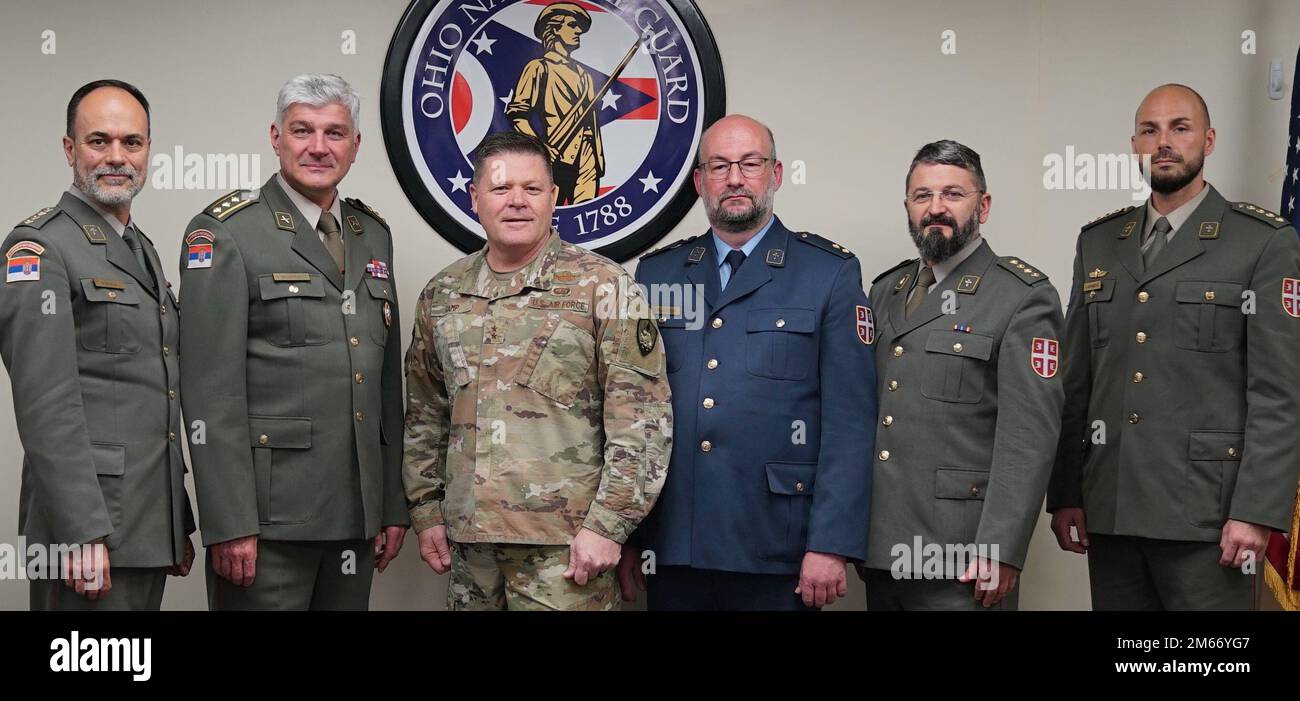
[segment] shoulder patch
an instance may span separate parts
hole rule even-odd
[[[1108,213],[1089,222],[1082,227],[1083,231],[1089,229],[1116,217],[1128,213],[1137,207],[1133,206],[1128,206]]]
[[[204,212],[221,221],[228,217],[235,212],[257,201],[259,194],[257,190],[237,190],[226,194],[206,206]]]
[[[1247,202],[1234,202],[1230,204],[1230,208],[1240,213],[1253,217],[1270,225],[1276,229],[1284,228],[1290,224],[1289,221],[1270,211]]]
[[[20,222],[17,226],[24,226],[36,229],[39,229],[52,219],[54,214],[59,211],[57,206],[43,208],[34,213]]]
[[[1018,258],[1005,256],[997,258],[999,265],[1012,273],[1020,280],[1030,285],[1047,280],[1047,275],[1040,270],[1031,266]]]
[[[652,250],[640,256],[637,260],[643,260],[669,250],[675,249],[701,237],[698,235],[678,240],[660,247]]]
[[[361,210],[381,224],[386,229],[390,229],[385,219],[379,215],[376,211],[357,198],[345,198],[344,201],[353,207]],[[353,229],[354,233],[361,233],[354,227]]]
[[[904,266],[916,264],[917,259],[907,259],[884,271],[875,277],[872,281],[873,286],[877,282]]]
[[[792,238],[814,246],[838,256],[846,259],[855,255],[846,248],[823,237],[809,232],[793,232]]]
[[[41,255],[46,251],[45,247],[34,241],[24,240],[14,244],[5,254],[6,284],[25,281],[39,281],[40,273]]]

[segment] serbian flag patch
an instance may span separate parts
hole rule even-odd
[[[10,248],[6,254],[6,283],[10,283],[26,281],[38,281],[40,277],[40,255],[46,250],[42,245],[31,241],[21,241]]]
[[[212,267],[214,249],[213,244],[216,237],[208,230],[199,229],[192,232],[185,237],[185,242],[187,246],[187,269],[206,268]]]
[[[872,312],[869,307],[861,305],[856,305],[856,332],[858,337],[862,343],[869,345],[874,344],[875,332]]]
[[[1056,375],[1059,365],[1059,345],[1058,340],[1033,337],[1031,347],[1031,362],[1034,372],[1043,378],[1050,378]]]
[[[1293,317],[1300,318],[1300,279],[1290,278],[1283,278],[1282,285],[1282,305],[1287,314]]]

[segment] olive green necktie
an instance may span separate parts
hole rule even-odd
[[[345,254],[339,226],[337,221],[330,211],[323,211],[318,224],[318,229],[324,236],[324,244],[340,271],[344,273],[345,263]]]
[[[913,312],[922,305],[928,293],[928,289],[935,281],[934,273],[931,267],[923,265],[920,269],[914,291],[906,306],[906,316],[910,318]]]

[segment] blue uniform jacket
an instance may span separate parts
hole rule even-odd
[[[654,551],[656,565],[678,565],[745,573],[796,574],[807,551],[838,554],[855,561],[865,558],[876,413],[874,330],[856,256],[815,234],[790,232],[777,219],[723,291],[711,235],[693,237],[642,257],[636,279],[646,287],[665,347],[673,401],[675,438],[666,484],[657,504],[635,535],[634,543]],[[695,290],[703,290],[702,308],[694,308]]]

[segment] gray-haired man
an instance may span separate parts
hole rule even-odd
[[[382,571],[399,551],[408,521],[400,474],[402,419],[400,339],[390,231],[383,219],[357,199],[341,200],[336,188],[354,161],[361,140],[356,126],[360,99],[348,83],[334,75],[304,75],[291,79],[281,90],[270,136],[282,168],[260,190],[233,192],[208,205],[188,226],[180,264],[187,317],[182,325],[181,377],[186,421],[197,426],[191,451],[204,545],[208,545],[208,595],[211,609],[367,609],[373,569]]]

